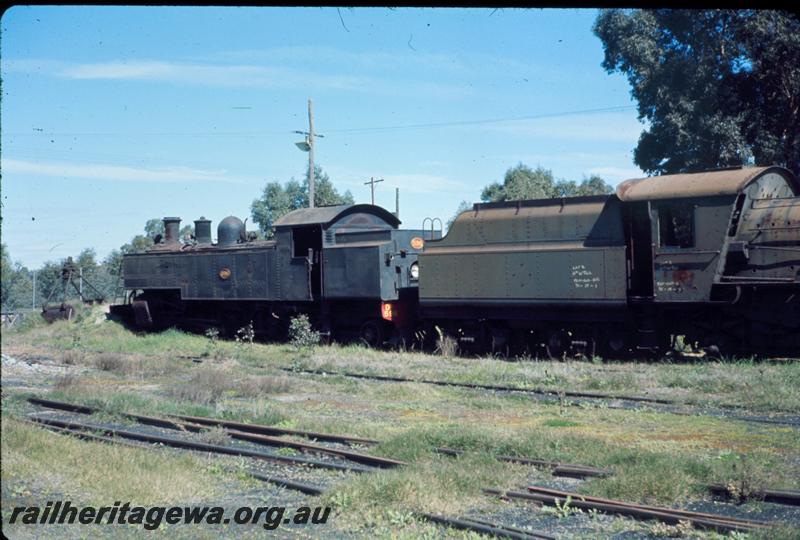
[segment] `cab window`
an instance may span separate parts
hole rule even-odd
[[[659,209],[659,226],[660,246],[665,247],[673,247],[686,248],[693,247],[695,243],[694,238],[694,205],[687,201],[678,201],[662,205]]]

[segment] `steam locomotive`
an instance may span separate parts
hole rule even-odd
[[[669,349],[676,335],[718,354],[800,354],[800,182],[790,171],[779,167],[748,167],[627,180],[611,195],[477,204],[457,217],[444,238],[431,229],[400,230],[398,217],[379,207],[365,204],[296,210],[277,221],[274,241],[249,240],[242,221],[229,216],[218,225],[218,242],[212,245],[208,220],[196,220],[196,240],[182,244],[177,237],[179,219],[165,217],[166,239],[144,253],[124,255],[123,275],[131,301],[113,309],[140,327],[237,328],[252,322],[257,334],[278,339],[285,335],[290,317],[306,312],[320,330],[336,339],[354,336],[373,346],[446,333],[456,338],[463,349],[561,357],[573,354],[621,356],[640,353],[660,354]]]

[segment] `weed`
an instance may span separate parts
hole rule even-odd
[[[572,501],[572,497],[568,495],[566,499],[562,504],[559,499],[555,499],[555,506],[544,506],[540,509],[544,513],[551,514],[561,519],[568,517],[574,514],[583,514],[582,510],[571,505]]]
[[[83,360],[83,352],[77,349],[67,349],[61,356],[61,361],[69,366],[73,366],[82,360]]]
[[[694,531],[691,521],[687,520],[680,520],[676,525],[672,525],[661,522],[657,522],[651,525],[649,532],[656,537],[687,537],[693,535]]]
[[[235,339],[237,343],[247,343],[252,345],[255,335],[254,327],[252,320],[247,325],[239,329],[236,333]]]
[[[195,434],[195,438],[199,441],[204,443],[216,445],[228,445],[231,443],[231,439],[226,430],[220,427],[214,427]]]
[[[762,468],[755,463],[755,460],[745,455],[737,458],[732,464],[732,471],[730,480],[724,484],[731,498],[739,502],[743,502],[750,499],[756,499],[760,498],[769,481],[767,477],[763,472]]]
[[[434,326],[438,336],[437,339],[435,352],[440,355],[446,357],[454,357],[458,352],[458,343],[453,337],[446,334],[444,332],[439,326]]]
[[[313,329],[307,315],[301,314],[291,319],[289,327],[290,344],[298,351],[312,348],[320,343],[321,336],[319,332]]]
[[[81,381],[79,377],[73,374],[66,374],[57,378],[54,384],[54,390],[61,391],[65,391],[80,385]]]
[[[103,371],[124,372],[130,368],[130,364],[118,353],[102,353],[94,359],[94,363],[95,367]]]

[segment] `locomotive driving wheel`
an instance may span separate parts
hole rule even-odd
[[[371,348],[378,348],[383,344],[384,338],[384,332],[383,327],[377,319],[369,319],[362,324],[359,331],[359,336],[361,341]]]

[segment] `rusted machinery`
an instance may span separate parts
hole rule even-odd
[[[50,292],[43,304],[42,309],[42,317],[49,322],[61,319],[71,320],[75,314],[75,310],[74,306],[67,302],[67,294],[69,286],[72,286],[84,304],[91,304],[104,301],[104,295],[82,275],[80,276],[81,286],[75,283],[75,277],[79,274],[80,270],[78,266],[74,263],[70,256],[63,264],[60,273],[60,283],[55,286]],[[50,305],[50,301],[54,294],[60,290],[61,294],[61,302],[56,306]],[[83,284],[87,286],[95,293],[93,297],[85,295],[82,288]]]

